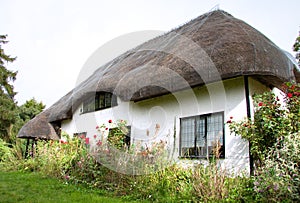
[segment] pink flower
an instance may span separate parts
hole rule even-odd
[[[112,122],[111,118],[109,121],[108,119],[108,123],[112,123]]]
[[[93,137],[94,137],[95,140],[97,137],[96,133]]]
[[[96,129],[100,128],[98,127],[100,126],[96,126]]]
[[[97,143],[98,146],[101,146],[102,144],[103,143],[99,140]]]
[[[287,96],[288,98],[292,98],[293,96],[293,94],[292,93],[288,93]]]
[[[89,138],[87,138],[89,137],[85,138],[85,143],[88,144],[89,144]]]

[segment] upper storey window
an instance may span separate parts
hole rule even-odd
[[[117,106],[117,97],[111,93],[109,92],[97,92],[94,96],[90,97],[83,102],[83,105],[81,113],[84,113],[96,111],[104,109],[114,107],[112,106]]]

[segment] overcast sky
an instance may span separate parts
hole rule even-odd
[[[156,30],[166,32],[213,9],[217,5],[221,9],[246,22],[260,31],[281,48],[293,54],[292,46],[299,32],[300,20],[300,0],[276,1],[272,0],[215,0],[118,0],[94,0],[84,0],[80,1],[74,0],[0,0],[0,34],[7,34],[10,42],[4,46],[6,53],[17,57],[17,61],[9,65],[10,69],[18,71],[17,79],[14,84],[17,94],[16,99],[20,105],[33,97],[49,106],[58,100],[75,86],[80,71],[87,60],[99,47],[113,39],[128,33],[147,30]]]

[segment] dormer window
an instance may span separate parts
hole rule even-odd
[[[81,112],[82,113],[84,113],[96,111],[104,109],[114,107],[112,106],[117,106],[117,97],[111,93],[109,92],[97,92],[96,94],[88,98],[83,102],[83,106]]]

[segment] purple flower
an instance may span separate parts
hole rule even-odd
[[[275,190],[273,191],[277,191],[279,189],[278,184],[275,184],[273,189]]]

